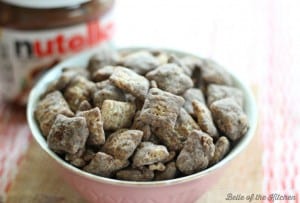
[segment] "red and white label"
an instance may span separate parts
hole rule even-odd
[[[112,35],[113,25],[111,18],[106,16],[104,19],[93,21],[83,24],[76,25],[58,29],[43,30],[35,31],[25,31],[1,28],[0,29],[0,82],[3,95],[6,99],[20,103],[25,104],[27,99],[28,94],[31,88],[40,75],[60,61],[79,52],[93,49],[110,40]]]

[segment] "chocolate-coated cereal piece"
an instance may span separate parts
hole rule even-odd
[[[150,83],[150,88],[158,88],[158,86],[155,80],[151,80]]]
[[[176,161],[176,165],[179,170],[183,173],[187,175],[195,173],[200,171],[204,169],[208,166],[210,159],[212,159],[213,155],[214,155],[215,147],[213,143],[213,139],[208,135],[200,131],[199,131],[194,130],[188,137],[182,150],[179,154]]]
[[[129,158],[134,152],[137,147],[141,142],[143,136],[143,132],[139,130],[126,130],[122,129],[120,130],[115,132],[108,136],[107,140],[102,148],[102,151],[113,156],[114,157],[118,159],[125,160]]]
[[[112,66],[108,65],[109,66],[104,66],[104,67],[97,70],[92,74],[92,80],[95,82],[100,82],[104,80],[107,80],[109,78],[116,68],[116,66]]]
[[[144,100],[147,94],[150,85],[148,80],[144,77],[140,75],[129,69],[122,67],[117,67],[113,73],[110,77],[110,81],[119,88],[126,92],[127,92],[133,95],[142,100]]]
[[[199,58],[192,56],[186,56],[180,59],[180,60],[182,64],[183,64],[190,69],[191,73],[192,71],[192,74],[197,67],[199,69],[203,64],[203,60]]]
[[[116,72],[115,70],[113,74],[110,78],[110,80],[113,84],[129,94],[141,100],[142,102],[145,98],[146,93],[147,94],[150,84],[148,80],[143,76],[137,74],[133,71],[127,68],[121,67],[117,67]]]
[[[192,117],[188,114],[184,108],[181,108],[180,113],[177,119],[174,129],[180,136],[184,141],[193,130],[198,130],[200,129],[198,125]]]
[[[231,86],[233,83],[233,81],[231,75],[221,66],[214,61],[209,59],[204,59],[201,68],[201,74],[202,78],[207,84],[214,83],[214,84],[227,85]]]
[[[106,80],[98,83],[96,83],[96,86],[98,90],[96,90],[93,96],[93,101],[94,105],[100,108],[101,108],[104,101],[105,100],[109,100],[124,101],[126,100],[125,95],[122,90],[121,90],[112,84],[109,80]]]
[[[88,138],[89,132],[87,125],[87,123],[84,117],[75,117],[69,118],[61,114],[60,113],[57,117],[50,130],[49,135],[47,140],[49,148],[58,153],[63,152],[71,154],[74,154],[80,150],[84,149],[87,138]]]
[[[57,114],[62,114],[68,116],[74,116],[74,114],[69,107],[61,92],[57,91],[55,91],[48,94],[42,99],[38,102],[35,113],[35,116],[38,122],[41,129],[43,135],[46,137],[48,136],[50,129],[56,118]]]
[[[184,92],[183,97],[185,100],[184,107],[187,112],[192,115],[194,115],[194,111],[192,103],[193,100],[196,100],[202,103],[205,103],[205,99],[203,94],[201,90],[202,89],[194,88],[190,88]]]
[[[60,89],[58,87],[58,80],[54,80],[54,81],[49,82],[45,91],[42,95],[41,93],[40,99],[43,99],[46,95],[55,91],[60,91]]]
[[[82,157],[86,162],[90,162],[94,157],[96,153],[93,151],[89,149],[86,149],[83,154]]]
[[[92,145],[98,146],[104,144],[105,140],[105,135],[103,127],[103,122],[100,110],[98,107],[95,107],[95,108],[85,111],[81,111],[76,114],[76,116],[83,117],[86,119],[88,128],[89,130],[89,135],[88,137],[87,144]]]
[[[84,159],[80,158],[76,158],[74,159],[69,161],[71,164],[79,168],[80,168],[84,167],[87,163]]]
[[[146,76],[149,80],[154,80],[156,81],[159,88],[166,91],[177,95],[181,94],[186,90],[192,87],[193,87],[193,82],[190,77],[185,74],[181,68],[177,65],[172,63],[173,64],[167,64],[160,66],[154,70],[147,73]]]
[[[156,163],[149,165],[149,169],[153,171],[163,171],[167,168],[166,167],[163,163],[159,162],[157,163]]]
[[[111,100],[105,100],[102,105],[101,112],[102,110],[102,115],[104,123],[104,129],[107,130],[116,130],[122,128],[126,128],[131,126],[133,118],[135,114],[135,110],[136,110],[135,104],[126,102],[123,102]]]
[[[128,68],[134,71],[139,74],[143,75],[148,72],[156,68],[159,64],[159,60],[150,53],[147,51],[137,51],[139,52],[134,52],[128,55],[124,58],[123,65]]]
[[[213,158],[210,161],[210,165],[212,165],[218,162],[227,154],[230,149],[230,141],[225,136],[221,136],[223,137],[220,137],[217,141],[215,145],[215,150]]]
[[[67,67],[62,69],[62,73],[60,77],[59,76],[59,81],[60,85],[59,85],[62,89],[60,90],[64,89],[64,87],[68,86],[73,79],[78,75],[79,75],[88,79],[89,79],[89,73],[85,68],[79,67]]]
[[[209,134],[211,137],[216,138],[219,136],[218,130],[217,129],[215,125],[210,111],[206,106],[206,105],[198,101],[194,100],[192,103],[194,110],[195,116],[197,117],[198,125],[200,126],[201,130]]]
[[[71,82],[77,75],[82,75],[82,76],[87,78],[88,76],[88,71],[87,73],[86,69],[80,68],[76,68],[72,67],[74,68],[64,68],[62,71],[61,76],[47,87],[46,93],[49,93],[54,91],[57,90],[63,91]]]
[[[86,161],[84,159],[80,158],[75,158],[71,160],[66,160],[69,162],[73,165],[79,168],[81,168],[85,166],[86,165]]]
[[[95,85],[96,83],[96,91],[99,90],[108,88],[109,89],[113,88],[114,86],[116,89],[116,86],[112,84],[110,80],[108,79],[100,82],[96,82]]]
[[[79,75],[75,77],[66,89],[64,93],[64,96],[70,107],[75,113],[77,111],[82,101],[86,100],[89,101],[91,100],[91,95],[93,91],[95,88],[95,84],[92,82],[86,79],[85,77]]]
[[[180,67],[186,75],[191,76],[192,74],[192,70],[190,69],[184,64],[182,62],[179,58],[174,55],[170,55],[169,60],[168,58],[168,63],[173,63],[177,65],[179,66],[177,67]]]
[[[165,170],[160,172],[161,171],[157,171],[155,174],[155,180],[167,180],[176,178],[176,177],[178,173],[178,169],[177,171],[176,165],[174,161],[171,162],[166,165],[166,169]]]
[[[100,48],[98,52],[90,58],[89,63],[87,68],[90,73],[92,74],[99,69],[104,67],[108,65],[113,65],[113,66],[118,64],[120,60],[120,56],[119,56],[118,52],[107,46]]]
[[[125,93],[125,101],[133,103],[136,102],[137,98],[134,96],[128,93]]]
[[[248,120],[246,114],[245,114],[240,106],[234,99],[230,98],[226,98],[213,102],[210,107],[214,121],[215,121],[218,127],[230,140],[235,141],[242,137],[247,131],[248,129]]]
[[[64,75],[64,73],[68,73],[71,74],[70,76],[72,75],[71,80],[73,76],[80,75],[86,78],[89,78],[89,73],[86,68],[84,68],[80,66],[75,66],[77,67],[66,67],[62,69],[62,75]],[[75,73],[76,74],[72,74],[73,73],[71,72]]]
[[[133,166],[138,167],[140,167],[146,165],[150,165],[155,163],[164,161],[169,155],[168,151],[166,147],[162,145],[157,145],[150,142],[142,142],[137,149],[133,157]]]
[[[181,97],[161,90],[157,88],[151,88],[148,94],[146,99],[142,110],[140,115],[141,119],[144,123],[148,124],[154,127],[161,128],[173,128],[175,125],[176,120],[178,115],[180,111],[180,109],[184,102],[184,99]]]
[[[152,128],[152,130],[159,139],[168,149],[173,151],[177,151],[181,150],[182,146],[182,138],[180,134],[178,132],[171,128],[162,127],[158,127],[156,128]]]
[[[140,115],[140,111],[137,111],[133,123],[131,127],[133,129],[135,129],[143,131],[143,139],[141,140],[145,141],[148,141],[150,137],[152,134],[150,125],[146,124],[141,120]]]
[[[153,133],[152,133],[149,138],[148,140],[142,140],[144,141],[148,141],[154,143],[152,144],[157,144],[158,145],[162,144],[161,140]]]
[[[83,170],[100,176],[107,177],[111,177],[115,172],[128,166],[129,164],[128,160],[122,160],[116,159],[112,156],[102,152],[97,152],[96,154],[89,164],[83,168]]]
[[[173,161],[173,160],[176,156],[177,155],[175,151],[169,151],[169,156],[161,163],[168,163],[172,161]]]
[[[151,53],[156,57],[159,62],[159,65],[163,65],[168,63],[169,57],[170,56],[166,53],[161,51],[155,51]]]
[[[151,181],[154,177],[154,172],[145,167],[141,168],[143,169],[131,169],[131,168],[118,171],[116,174],[117,179],[123,180],[134,181]]]
[[[81,102],[78,108],[78,111],[86,111],[92,109],[92,107],[90,103],[86,100],[85,100]]]
[[[226,98],[231,97],[242,107],[243,107],[243,95],[242,91],[237,88],[228,86],[212,84],[207,87],[207,102],[209,107],[214,101],[215,101]]]
[[[65,159],[65,160],[69,162],[73,165],[79,168],[81,168],[86,165],[86,161],[83,158],[84,150],[82,149],[80,150],[74,154],[66,154]]]

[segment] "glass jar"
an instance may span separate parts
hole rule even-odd
[[[111,18],[111,11],[115,0],[50,0],[46,1],[36,0],[3,0],[0,4],[0,87],[3,91],[2,94],[5,99],[20,104],[26,104],[28,94],[31,88],[42,73],[54,66],[57,63],[65,58],[86,50],[93,49],[110,40],[112,36],[113,26],[113,22]]]

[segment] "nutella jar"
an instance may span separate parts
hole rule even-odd
[[[0,0],[0,85],[2,96],[7,100],[21,104],[26,104],[29,91],[41,74],[52,67],[60,61],[68,57],[83,51],[96,48],[111,39],[113,27],[113,23],[111,17],[111,12],[114,2],[114,0],[33,0]]]

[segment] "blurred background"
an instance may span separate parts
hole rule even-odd
[[[164,47],[186,51],[200,56],[213,58],[227,68],[233,71],[249,83],[255,93],[259,110],[259,127],[255,138],[246,151],[239,159],[233,162],[225,177],[198,202],[225,202],[226,193],[262,194],[267,195],[274,193],[296,196],[296,200],[287,202],[300,202],[300,110],[299,106],[300,96],[299,90],[300,84],[300,25],[299,0],[226,0],[222,1],[216,0],[205,1],[201,0],[153,0],[149,1],[127,0],[118,0],[115,6],[113,16],[115,24],[115,32],[113,41],[116,47],[133,46],[143,46]],[[27,191],[25,185],[31,185],[31,190],[41,184],[39,180],[17,173],[20,167],[30,168],[30,163],[24,165],[23,160],[28,156],[35,160],[34,155],[27,152],[28,147],[31,146],[32,140],[24,118],[13,111],[10,105],[3,102],[0,106],[0,197],[7,193],[12,200],[20,198],[20,190]],[[72,192],[71,188],[56,193],[56,197],[73,198],[71,202],[82,202],[74,197],[63,196]],[[52,194],[55,189],[47,186],[47,189],[33,193],[37,195]],[[39,182],[34,186],[27,181]],[[32,197],[26,192],[23,195]]]

